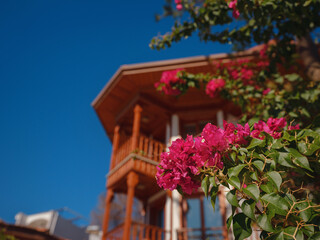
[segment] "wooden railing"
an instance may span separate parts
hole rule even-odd
[[[171,240],[171,236],[170,232],[166,231],[159,227],[145,224],[136,222],[132,222],[130,232],[130,240]],[[124,228],[124,224],[121,224],[109,232],[108,231],[106,239],[109,240],[121,240],[123,236]]]
[[[114,160],[113,167],[114,167],[120,163],[126,157],[132,152],[131,146],[132,140],[132,138],[127,136],[123,136],[125,137],[122,137],[122,142],[120,146],[119,146],[117,150],[114,154],[114,157],[113,162]]]
[[[107,233],[106,238],[106,240],[122,240],[123,235],[124,231],[124,223],[123,223],[119,225]]]
[[[162,152],[166,150],[165,144],[162,143],[158,141],[147,137],[143,135],[141,135],[139,136],[138,147],[138,155],[140,155],[148,158],[154,161],[159,162],[160,162],[160,156]]]
[[[223,228],[221,227],[213,227],[209,228],[203,228],[205,229],[199,228],[185,228],[177,230],[178,240],[222,240],[224,239],[222,234]]]
[[[133,240],[167,240],[171,239],[171,235],[170,232],[166,231],[163,229],[159,227],[145,224],[141,223],[133,222],[131,226],[131,235],[130,239]]]
[[[138,138],[138,146],[136,149],[132,149],[132,137],[124,136],[121,137],[121,141],[119,146],[115,153],[114,152],[113,160],[114,162],[112,166],[114,167],[116,166],[128,156],[129,154],[133,153],[143,157],[145,157],[149,159],[159,163],[160,161],[160,154],[166,150],[166,145],[159,141],[147,137],[141,134]]]

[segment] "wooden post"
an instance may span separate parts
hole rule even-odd
[[[205,226],[205,220],[204,211],[203,196],[200,196],[200,206],[201,222],[201,236],[202,240],[205,240],[206,239]]]
[[[130,172],[127,177],[127,194],[126,213],[124,225],[124,229],[123,240],[129,240],[130,238],[131,217],[132,213],[132,207],[134,198],[135,188],[139,181],[139,178],[137,174],[133,172]]]
[[[118,149],[120,137],[119,133],[120,127],[119,125],[116,125],[114,131],[113,142],[112,155],[111,159],[110,170],[114,168],[116,164],[116,160],[115,155]]]
[[[135,151],[137,149],[138,145],[138,139],[140,130],[140,126],[141,114],[142,110],[141,106],[137,104],[134,108],[134,117],[133,122],[132,139],[132,151]]]
[[[220,211],[222,219],[223,227],[223,238],[224,240],[228,240],[228,229],[226,223],[227,218],[226,207],[226,200],[224,191],[224,187],[222,186],[221,185],[219,191],[218,196],[220,208]]]
[[[111,203],[114,193],[112,189],[108,189],[106,195],[105,205],[105,209],[103,223],[103,233],[102,240],[106,240],[108,229],[109,218],[110,212],[110,207]]]

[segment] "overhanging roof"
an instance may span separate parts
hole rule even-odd
[[[94,100],[92,104],[106,132],[111,140],[114,128],[117,121],[117,117],[120,113],[122,109],[126,108],[139,94],[151,99],[154,102],[159,103],[166,108],[173,111],[177,111],[186,107],[199,107],[203,102],[198,99],[205,99],[207,103],[214,104],[218,104],[218,100],[210,98],[197,90],[191,90],[186,95],[179,97],[165,96],[155,90],[154,85],[160,78],[163,71],[173,70],[178,68],[182,68],[192,73],[207,72],[212,72],[214,65],[221,61],[228,61],[231,59],[251,56],[256,55],[261,48],[261,45],[246,51],[233,54],[217,54],[206,56],[191,57],[178,59],[126,65],[122,65],[116,72]],[[187,100],[191,98],[193,101]]]

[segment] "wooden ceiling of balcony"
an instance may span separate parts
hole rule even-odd
[[[165,133],[165,125],[172,113],[177,113],[181,119],[185,122],[204,119],[214,119],[217,110],[222,109],[228,112],[234,110],[239,111],[233,105],[219,98],[211,98],[200,91],[196,89],[192,89],[186,94],[178,98],[173,96],[166,96],[156,91],[154,84],[160,80],[163,71],[173,70],[181,67],[191,73],[208,72],[214,71],[214,65],[221,61],[228,61],[232,58],[253,56],[253,50],[233,55],[219,54],[206,57],[204,56],[172,60],[130,65],[122,65],[96,98],[92,104],[110,140],[112,140],[115,125],[120,123],[128,128],[129,132],[132,125],[133,114],[132,113],[134,104],[139,103],[143,107],[141,130],[146,133],[155,136],[159,135],[158,138],[163,138],[159,134]]]

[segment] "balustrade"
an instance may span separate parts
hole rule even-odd
[[[224,240],[224,238],[222,234],[223,228],[221,227],[212,227],[210,228],[203,228],[205,229],[199,228],[185,228],[177,230],[178,238],[178,240]]]
[[[114,159],[115,163],[113,164],[114,168],[116,166],[128,156],[131,154],[135,154],[139,156],[145,157],[149,159],[159,163],[160,161],[160,154],[166,150],[166,145],[161,142],[143,135],[138,136],[138,146],[135,150],[131,149],[132,137],[125,136],[121,136],[121,141],[118,148],[114,153]]]
[[[141,223],[136,222],[132,222],[130,232],[130,240],[158,240],[171,239],[171,235],[169,231],[165,231],[165,230],[159,227]],[[123,235],[124,229],[124,224],[121,224],[109,232],[108,231],[106,239],[109,240],[121,240]]]

